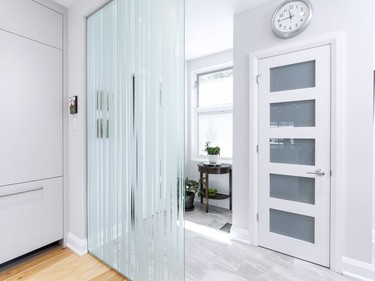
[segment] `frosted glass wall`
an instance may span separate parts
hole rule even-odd
[[[182,187],[184,155],[184,107],[183,103],[184,59],[184,0],[115,0],[88,18],[87,94],[88,98],[88,173],[89,251],[100,259],[131,279],[139,281],[148,280],[157,281],[184,280],[184,255],[183,196]]]

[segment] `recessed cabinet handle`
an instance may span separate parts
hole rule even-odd
[[[0,190],[0,198],[15,195],[25,193],[37,191],[45,189],[44,188],[43,186],[39,186],[37,187],[32,187],[21,189],[22,190],[2,192]]]

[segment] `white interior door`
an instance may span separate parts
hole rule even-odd
[[[259,61],[259,73],[261,74],[259,84],[259,245],[271,249],[325,266],[329,266],[330,200],[330,45],[318,47],[267,58]]]

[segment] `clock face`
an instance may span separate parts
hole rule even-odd
[[[300,33],[306,27],[310,20],[312,16],[312,6],[308,1],[304,0],[297,0],[295,1],[288,1],[281,4],[276,10],[273,16],[272,21],[272,29],[275,34],[279,37],[284,38],[289,38],[294,36]]]

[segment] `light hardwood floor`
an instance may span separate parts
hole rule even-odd
[[[99,261],[95,258],[88,254],[80,257],[68,249],[60,247],[55,247],[31,258],[26,261],[19,261],[17,265],[12,264],[6,267],[5,270],[0,268],[0,281],[13,281],[17,280],[38,281],[97,281],[101,280],[106,281],[113,281],[128,280]]]

